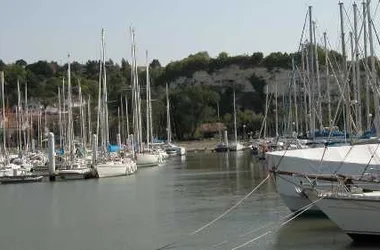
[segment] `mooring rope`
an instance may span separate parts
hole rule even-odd
[[[278,226],[273,228],[262,234],[244,243],[231,249],[232,250],[236,250],[246,246],[259,239],[278,230],[301,215],[312,207],[318,202],[324,198],[324,196],[320,198],[311,203],[304,207],[304,209],[298,213],[294,212],[292,213],[296,213],[294,216],[287,220],[283,222]],[[285,218],[289,217],[289,215],[284,217]],[[299,211],[298,209],[297,211]]]
[[[190,236],[193,236],[197,234],[213,224],[232,211],[236,208],[245,200],[257,190],[269,179],[271,175],[269,174],[268,174],[265,179],[264,179],[251,191],[241,199],[235,204],[220,215],[213,220],[194,231],[189,234],[184,236],[178,240],[156,249],[159,250],[166,249],[171,246]]]
[[[238,237],[243,237],[257,232],[263,229],[276,225],[281,221],[288,219],[290,217],[297,215],[298,213],[302,214],[303,213],[312,207],[317,201],[313,202],[315,203],[310,203],[302,207],[297,210],[290,213],[282,217],[276,221],[260,227],[253,230],[251,230],[239,235]],[[217,243],[211,246],[211,248],[213,248],[218,247],[227,243],[231,241],[225,240],[224,241]],[[268,234],[268,232],[267,232],[262,235],[258,237],[260,237],[264,236]],[[297,218],[299,216],[298,214]]]

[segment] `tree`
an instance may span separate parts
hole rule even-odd
[[[32,73],[36,75],[40,75],[44,76],[48,78],[53,76],[54,74],[54,72],[52,66],[47,61],[43,61],[41,60],[35,63],[31,64],[30,64],[26,66],[26,69],[31,71]]]
[[[0,58],[0,71],[3,71],[4,70],[6,65],[5,64]]]
[[[21,59],[18,60],[14,63],[19,66],[24,67],[28,64],[27,63],[25,60]]]
[[[220,52],[217,58],[219,60],[225,60],[229,57],[228,56],[227,52]]]
[[[158,59],[153,59],[149,66],[150,68],[154,69],[161,68],[161,65]]]

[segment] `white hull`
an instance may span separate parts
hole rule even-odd
[[[58,170],[57,172],[57,176],[59,179],[70,180],[80,180],[89,178],[91,175],[92,170],[89,168],[80,168],[76,169],[72,169]]]
[[[118,162],[108,161],[110,162],[101,163],[96,166],[97,173],[99,178],[113,177],[129,175],[135,173],[137,169],[137,168],[136,164],[132,161],[128,162]]]
[[[377,144],[370,144],[366,145],[356,145],[350,150],[351,146],[330,147],[326,149],[322,148],[303,149],[288,151],[279,151],[267,153],[268,163],[268,168],[276,173],[276,181],[277,189],[288,208],[294,211],[301,209],[305,205],[309,203],[308,199],[297,191],[305,184],[309,183],[309,180],[304,177],[304,175],[310,175],[321,174],[330,175],[334,173],[338,174],[354,176],[361,175],[370,160],[372,153],[376,151]],[[332,183],[328,181],[317,180],[318,188],[325,189],[331,189]],[[380,157],[375,155],[370,164],[370,167],[380,164]],[[309,211],[318,211],[318,208],[314,208]],[[289,173],[298,173],[298,175],[289,175]],[[321,162],[322,156],[324,161]]]
[[[355,240],[360,240],[372,237],[379,239],[380,233],[380,192],[378,191],[372,193],[352,194],[324,194],[318,196],[314,194],[314,197],[311,196],[312,201],[324,195],[324,198],[316,203],[317,205],[334,223]]]
[[[137,153],[136,155],[137,167],[150,167],[157,166],[160,162],[160,158],[162,162],[161,156],[157,154],[153,154],[147,153],[143,154]]]
[[[240,151],[244,149],[244,146],[242,144],[238,143],[234,144],[233,144],[229,146],[229,150],[232,151]]]

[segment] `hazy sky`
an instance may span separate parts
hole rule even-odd
[[[100,31],[102,27],[106,29],[106,45],[107,57],[119,62],[122,57],[130,59],[130,40],[128,28],[131,24],[135,25],[138,50],[138,63],[145,63],[145,49],[149,50],[150,58],[157,58],[163,64],[180,59],[198,51],[207,51],[213,56],[224,50],[232,55],[261,51],[265,54],[274,51],[285,51],[289,52],[297,50],[306,12],[309,4],[314,6],[314,16],[317,22],[318,41],[321,37],[323,32],[327,31],[333,47],[339,49],[338,33],[339,29],[338,17],[339,17],[338,1],[334,0],[189,0],[137,0],[133,1],[127,0],[0,0],[1,7],[0,22],[0,59],[10,63],[23,57],[29,63],[40,59],[64,62],[69,51],[73,60],[83,62],[89,59],[98,59],[100,52]],[[352,0],[343,1],[348,14],[352,13]],[[374,9],[378,1],[373,1]],[[360,10],[362,1],[358,1]]]

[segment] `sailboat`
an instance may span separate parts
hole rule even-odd
[[[130,30],[131,36],[131,58],[132,56],[131,65],[132,97],[133,119],[133,134],[131,137],[131,143],[132,149],[136,157],[137,167],[148,167],[157,166],[162,160],[162,156],[153,152],[145,150],[143,146],[142,131],[141,103],[141,97],[139,81],[138,76],[138,68],[136,60],[136,52],[135,31],[131,26]]]
[[[229,150],[232,151],[240,151],[244,149],[244,146],[241,144],[240,143],[237,138],[237,127],[236,110],[236,99],[235,88],[233,94],[233,95],[234,119],[234,135],[235,141],[229,146]]]
[[[100,66],[99,86],[98,111],[97,133],[101,133],[101,148],[100,152],[101,154],[99,158],[97,157],[96,146],[95,151],[91,153],[95,154],[95,168],[97,172],[99,178],[108,177],[113,177],[127,175],[135,173],[137,169],[136,163],[130,158],[125,158],[121,157],[120,152],[110,152],[110,148],[108,120],[108,109],[107,100],[108,98],[105,60],[104,31],[102,28],[101,37],[101,42],[102,56]],[[95,142],[97,147],[97,139]],[[118,138],[120,135],[118,133]]]
[[[186,154],[186,149],[183,147],[182,147],[172,144],[171,139],[171,129],[170,110],[170,104],[168,90],[168,84],[166,84],[166,89],[167,115],[167,144],[165,150],[168,155],[177,155],[182,156]]]

